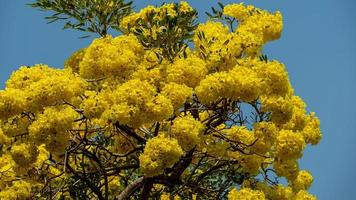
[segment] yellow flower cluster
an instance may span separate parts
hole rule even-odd
[[[256,190],[253,190],[248,188],[244,188],[240,190],[238,190],[235,188],[231,190],[228,195],[228,200],[264,200],[266,199],[264,193],[260,191]]]
[[[0,125],[0,145],[5,145],[9,144],[10,140],[4,133]],[[0,123],[1,125],[1,120]]]
[[[289,80],[288,74],[283,64],[277,61],[270,61],[266,62],[256,61],[256,59],[254,60],[244,60],[240,64],[245,66],[251,64],[255,65],[252,67],[257,74],[262,80],[262,84],[264,89],[262,94],[269,95],[277,95],[282,96],[287,95],[291,95],[292,91]],[[249,64],[245,62],[250,62]]]
[[[281,13],[277,11],[276,13],[272,14],[264,10],[259,9],[252,6],[245,6],[241,3],[242,4],[232,4],[225,7],[223,12],[225,15],[233,17],[239,21],[239,26],[235,32],[250,32],[257,36],[262,37],[264,42],[265,42],[277,39],[280,37],[283,28],[283,24],[282,17]]]
[[[225,133],[229,139],[240,144],[244,146],[248,146],[254,143],[255,139],[253,132],[249,130],[244,126],[234,126],[229,129],[225,130]]]
[[[0,199],[6,199],[10,200],[21,199],[29,199],[31,194],[31,183],[26,181],[20,180],[16,180],[18,181],[13,181],[11,186],[4,188],[4,190],[0,191]]]
[[[288,130],[281,130],[278,135],[277,137],[276,144],[276,156],[279,158],[287,160],[288,159],[296,159],[300,158],[305,147],[305,142],[302,135]]]
[[[27,133],[27,129],[30,124],[30,120],[26,117],[18,115],[14,115],[16,116],[6,119],[8,120],[1,121],[1,124],[2,130],[4,134],[5,135],[10,138],[13,137],[23,134]]]
[[[244,20],[250,16],[252,11],[254,10],[254,7],[249,5],[250,6],[246,6],[242,3],[238,4],[230,4],[225,6],[223,12],[225,15],[233,17],[237,20],[239,21],[243,21]]]
[[[299,171],[299,166],[297,160],[291,159],[284,160],[282,159],[275,159],[273,163],[273,167],[276,172],[277,175],[282,177],[286,177],[289,181],[295,179]]]
[[[221,68],[223,58],[226,58],[226,61],[229,57],[230,51],[224,46],[225,42],[229,39],[229,31],[227,26],[219,22],[208,21],[204,24],[200,24],[195,31],[195,34],[193,40],[197,51],[205,56],[207,61],[207,67],[210,71],[214,71],[216,67],[217,68]],[[239,45],[235,45],[233,49],[239,48]]]
[[[293,110],[293,106],[292,102],[289,97],[283,98],[285,97],[279,96],[261,96],[262,110],[264,112],[271,112],[271,120],[276,123],[279,124],[283,124],[287,122],[292,118]]]
[[[239,100],[247,102],[250,102],[254,100],[257,100],[261,92],[260,84],[261,80],[253,70],[246,67],[237,66],[228,72],[217,72],[207,76],[206,78],[202,80],[195,90],[197,95],[202,103],[210,103],[217,100],[221,98],[229,98],[233,100]]]
[[[177,139],[179,144],[183,149],[187,151],[192,149],[193,148],[200,142],[200,138],[202,133],[204,129],[204,125],[199,121],[194,119],[191,115],[187,115],[185,116],[179,117],[175,119],[171,128],[170,134],[172,137]]]
[[[179,10],[183,13],[189,12],[193,11],[193,8],[185,1],[180,1]]]
[[[188,87],[188,86],[175,83],[172,82],[165,85],[164,86],[162,89],[161,94],[168,98],[171,102],[173,106],[175,112],[177,112],[179,108],[182,108],[183,104],[187,101],[191,100],[191,99],[193,92],[192,88]]]
[[[311,185],[313,181],[313,177],[312,176],[308,171],[302,170],[300,170],[297,176],[292,182],[293,189],[297,191],[302,190],[308,190]]]
[[[162,193],[161,197],[160,195],[160,200],[181,200],[181,198],[177,195],[171,195],[166,193]],[[194,198],[193,200],[195,200]]]
[[[129,77],[137,67],[140,62],[141,58],[144,54],[143,46],[141,45],[136,37],[132,35],[124,35],[113,38],[109,36],[102,38],[95,39],[90,46],[85,49],[84,55],[82,59],[79,64],[79,72],[82,77],[86,79],[91,79],[114,78],[118,81],[121,82],[129,78]]]
[[[311,200],[317,200],[314,196],[309,194],[306,190],[303,190],[293,191],[292,187],[288,186],[284,186],[280,184],[273,186],[268,185],[266,182],[259,182],[251,184],[251,182],[246,180],[243,184],[243,189],[247,188],[252,187],[257,191],[264,193],[265,197],[265,199],[276,200],[300,200],[304,199]],[[249,196],[245,196],[248,198],[244,198],[243,196],[239,199],[242,200],[248,200],[252,199],[247,197]]]
[[[294,194],[291,187],[287,186],[286,187],[279,184],[280,185],[274,186],[276,187],[270,188],[271,187],[264,188],[266,192],[265,193],[270,199],[281,200],[288,200],[293,199],[294,195]]]
[[[69,143],[70,137],[70,133],[68,132],[72,127],[75,120],[79,118],[78,113],[70,107],[64,107],[47,107],[42,114],[39,114],[37,118],[29,127],[29,135],[38,145],[45,144],[48,151],[55,155],[59,155],[64,154],[65,149]]]
[[[263,155],[270,151],[270,150],[274,145],[278,135],[278,129],[273,122],[259,122],[254,124],[254,136],[256,140],[255,144],[251,147],[252,151],[261,155]]]
[[[38,154],[39,153],[37,148],[38,147],[23,143],[22,144],[14,145],[11,148],[11,154],[12,158],[18,166],[23,167],[28,167],[28,166],[36,161]]]
[[[8,88],[0,91],[0,119],[5,119],[12,116],[17,114],[24,110],[27,110],[27,106],[26,99],[28,95],[23,91],[19,89],[16,89]]]
[[[153,16],[153,19],[159,21],[163,19],[167,16],[172,17],[172,18],[182,14],[188,13],[193,11],[193,9],[188,3],[184,1],[180,1],[180,3],[179,4],[171,3],[166,3],[164,4],[160,7],[148,6],[142,9],[137,13],[134,13],[128,16],[123,18],[120,23],[120,27],[123,32],[127,33],[139,27],[136,22],[140,20],[144,23],[148,23],[148,18],[150,15]],[[157,39],[157,33],[162,32],[162,27],[158,26],[156,26],[160,24],[151,24],[150,29],[144,29],[143,32],[146,32],[155,39]]]
[[[121,185],[120,180],[121,180],[119,176],[111,176],[107,178],[109,179],[109,181],[108,185],[109,189],[110,190],[112,195],[117,195],[119,194]]]
[[[307,191],[303,190],[302,190],[298,192],[295,197],[295,200],[317,200],[317,198],[313,195],[309,194]]]
[[[65,69],[71,69],[73,72],[78,73],[79,73],[79,65],[81,61],[82,61],[85,54],[85,48],[81,49],[80,49],[75,52],[65,61],[64,66]]]
[[[115,89],[112,93],[108,95],[112,104],[103,114],[103,118],[112,122],[118,122],[129,125],[133,127],[138,127],[144,123],[148,123],[156,121],[160,121],[167,118],[173,114],[173,107],[171,101],[166,97],[160,94],[157,94],[156,87],[150,84],[146,81],[142,81],[137,79],[133,79],[124,83]]]
[[[183,155],[183,151],[176,139],[166,137],[164,134],[161,134],[147,141],[143,154],[141,154],[139,158],[140,162],[140,166],[144,174],[148,177],[152,177],[157,175],[163,172],[163,170],[171,166],[178,161],[181,156]]]
[[[87,98],[82,101],[81,106],[81,107],[84,111],[84,116],[90,119],[93,118],[100,118],[102,113],[107,109],[109,105],[103,95],[100,92],[99,94],[93,91],[87,91],[86,90],[85,95]]]
[[[49,67],[46,65],[36,65],[32,67],[22,67],[17,71],[12,74],[6,85],[6,89],[0,92],[0,118],[7,118],[16,114],[29,111],[34,112],[40,110],[44,107],[62,103],[64,99],[69,102],[75,97],[83,93],[86,87],[86,82],[79,77],[75,75],[69,70],[54,69]]]
[[[318,144],[322,137],[321,131],[320,128],[320,122],[318,118],[316,117],[314,112],[313,112],[309,115],[307,116],[306,125],[303,130],[302,133],[306,143],[314,145]]]
[[[207,70],[205,66],[205,62],[201,59],[193,55],[192,55],[187,58],[183,58],[176,60],[173,64],[168,66],[167,69],[167,80],[170,82],[174,82],[178,84],[184,84],[190,87],[194,87],[198,85],[201,79],[203,79],[207,73]]]

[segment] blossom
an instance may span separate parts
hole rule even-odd
[[[238,190],[235,188],[229,192],[228,197],[229,200],[264,200],[265,198],[265,194],[262,192],[257,190],[253,190],[248,188],[245,188]]]
[[[169,167],[179,160],[179,158],[183,155],[183,151],[176,139],[166,137],[162,134],[148,140],[144,152],[139,158],[140,162],[140,167],[146,176],[151,177],[160,174],[164,169]]]

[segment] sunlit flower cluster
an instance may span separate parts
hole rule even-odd
[[[172,139],[165,136],[162,134],[149,140],[146,145],[144,153],[139,157],[140,161],[141,168],[143,172],[146,176],[150,177],[158,175],[163,172],[164,169],[169,167],[179,160],[179,158],[183,155],[183,151],[176,139]]]

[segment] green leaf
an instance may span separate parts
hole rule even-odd
[[[224,9],[224,5],[220,2],[218,2],[218,6],[219,5],[221,9]]]

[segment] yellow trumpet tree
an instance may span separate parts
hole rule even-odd
[[[89,46],[74,53],[64,64],[64,69],[56,69],[43,64],[32,66],[23,66],[13,73],[6,83],[6,88],[0,91],[0,199],[215,199],[248,200],[317,199],[307,191],[314,179],[309,172],[298,167],[298,162],[308,144],[317,145],[321,137],[318,118],[312,113],[306,113],[306,105],[301,98],[294,94],[285,66],[277,60],[269,60],[262,50],[263,45],[280,37],[283,25],[281,12],[272,13],[249,5],[240,4],[220,5],[208,13],[209,19],[204,23],[198,23],[197,12],[187,2],[165,3],[158,7],[148,6],[137,12],[132,12],[132,3],[121,0],[37,0],[31,6],[54,12],[48,19],[52,22],[58,20],[68,20],[64,27],[100,34]],[[116,30],[123,33],[115,37],[108,35],[108,30]]]

